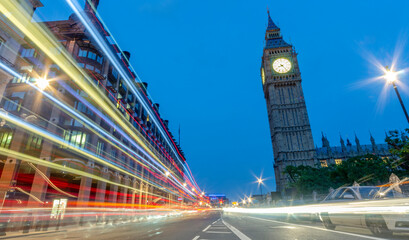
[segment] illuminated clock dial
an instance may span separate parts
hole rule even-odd
[[[291,63],[288,59],[284,58],[277,58],[273,63],[273,69],[278,73],[286,73],[291,70]]]
[[[262,68],[261,71],[262,82],[264,85],[265,81],[265,77],[264,68]]]

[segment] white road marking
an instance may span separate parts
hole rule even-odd
[[[212,223],[213,224],[214,224],[220,220],[220,219],[217,220]]]
[[[209,225],[204,229],[201,231],[206,232],[211,226],[212,225]]]
[[[240,240],[251,240],[251,239],[237,229],[223,220],[222,221],[236,236],[240,238]]]
[[[283,224],[308,228],[318,230],[331,232],[341,234],[357,237],[375,240],[385,240],[382,238],[380,238],[369,236],[357,234],[344,232],[326,229],[324,228],[310,226],[306,225],[296,224],[291,223],[283,222],[267,219],[252,217],[248,216],[248,218],[251,218],[259,220],[266,221]]]
[[[196,240],[201,236],[196,236],[191,240]]]
[[[223,234],[230,234],[233,232],[226,232],[212,231],[208,231],[205,233],[210,233]]]
[[[292,229],[296,229],[296,227],[292,226],[271,226],[273,227],[268,227],[272,229],[279,228]]]

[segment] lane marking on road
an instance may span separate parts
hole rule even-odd
[[[217,220],[212,223],[213,224],[214,224],[220,220],[220,219]]]
[[[212,231],[208,231],[205,233],[210,233],[223,234],[230,234],[233,232],[226,232]]]
[[[226,222],[222,219],[222,221],[236,236],[240,238],[240,240],[251,240],[251,239],[237,229],[231,225]]]
[[[249,218],[251,218],[259,220],[272,222],[276,223],[289,225],[303,227],[318,230],[336,233],[346,235],[363,238],[375,240],[384,240],[384,238],[381,238],[363,235],[345,232],[344,232],[333,230],[317,227],[316,227],[305,225],[290,223],[278,221],[267,219],[260,218],[247,216]]]
[[[209,225],[204,229],[201,231],[206,232],[211,226],[212,225]]]
[[[196,236],[191,240],[196,240],[201,236]]]

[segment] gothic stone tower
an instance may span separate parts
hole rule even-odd
[[[306,106],[301,85],[301,75],[298,64],[297,58],[297,54],[291,45],[285,42],[281,36],[280,29],[273,22],[268,11],[268,25],[265,36],[266,42],[263,53],[262,62],[261,73],[263,89],[266,101],[272,142],[274,155],[274,166],[277,190],[283,194],[286,186],[288,182],[287,177],[283,172],[286,166],[291,165],[295,166],[302,165],[314,165],[315,153],[313,139]]]

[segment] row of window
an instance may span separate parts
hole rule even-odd
[[[39,149],[41,148],[41,145],[43,141],[42,137],[34,135],[30,135],[30,137],[29,137],[25,148],[26,150]],[[10,148],[10,145],[13,138],[14,133],[12,131],[8,131],[6,132],[0,132],[0,147],[3,148]]]
[[[88,136],[88,134],[84,132],[75,130],[67,130],[69,131],[65,131],[64,134],[63,139],[69,143],[73,145],[81,148],[85,148],[87,142]]]
[[[37,50],[36,52],[35,49],[31,49],[23,48],[21,51],[21,57],[30,57],[37,58],[38,54]]]
[[[328,167],[328,163],[327,160],[320,160],[320,163],[321,167]],[[342,164],[342,159],[335,159],[335,164],[338,165]]]
[[[85,50],[83,49],[79,49],[79,51],[78,56],[81,57],[85,57],[90,59],[95,60],[99,63],[102,64],[103,62],[103,57],[92,51]]]
[[[7,132],[0,132],[0,147],[3,148],[9,148],[11,143],[11,141],[13,137],[13,132],[9,131]]]
[[[101,70],[99,68],[89,64],[79,63],[77,64],[82,68],[88,69],[89,70],[94,71],[100,74],[101,72]]]

